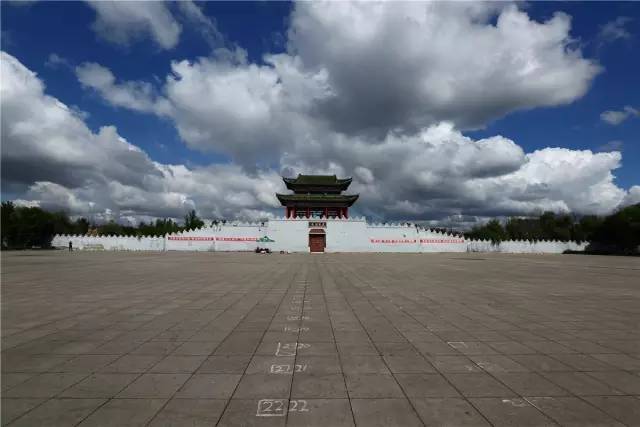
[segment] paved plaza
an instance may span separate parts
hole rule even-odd
[[[42,252],[2,253],[2,425],[21,426],[353,426],[548,426],[640,426],[640,259],[565,255],[445,254],[290,254]]]

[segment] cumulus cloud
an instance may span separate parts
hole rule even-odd
[[[49,55],[45,63],[45,66],[54,69],[62,68],[73,69],[73,67],[70,62],[70,61],[54,52]]]
[[[20,203],[41,206],[50,209],[64,209],[74,214],[118,219],[130,216],[143,217],[182,217],[186,211],[196,208],[203,217],[250,217],[255,219],[273,214],[273,209],[277,203],[274,194],[281,186],[279,177],[274,171],[257,171],[251,176],[235,165],[218,165],[197,168],[153,162],[146,153],[120,136],[114,126],[104,126],[96,134],[68,107],[57,99],[45,94],[43,82],[14,57],[2,51],[0,63],[2,80],[0,91],[2,115],[2,179],[3,193],[18,193]]]
[[[611,42],[622,39],[628,39],[631,37],[631,33],[627,30],[626,25],[633,20],[632,18],[624,16],[620,16],[615,19],[606,23],[600,27],[600,30],[598,34],[598,39],[599,37],[601,43],[606,43]]]
[[[542,24],[531,19],[513,4],[499,3],[438,2],[367,3],[353,2],[303,2],[297,4],[292,16],[289,34],[290,52],[299,56],[306,67],[326,70],[332,91],[330,95],[317,103],[318,112],[338,130],[350,133],[374,130],[394,130],[412,131],[443,120],[453,121],[458,128],[478,127],[513,111],[537,107],[567,104],[583,96],[600,66],[583,57],[570,38],[570,17],[559,12]]]
[[[215,20],[205,15],[199,7],[191,0],[182,0],[175,3],[159,1],[126,1],[104,0],[86,0],[96,13],[96,19],[92,26],[97,35],[110,42],[121,45],[127,46],[139,39],[149,38],[160,48],[165,50],[174,48],[179,42],[183,27],[196,29],[208,44],[213,48],[221,46],[224,42],[224,37],[218,30]]]
[[[61,148],[77,140],[104,141],[96,156],[118,158],[118,165],[92,163],[80,148],[60,158],[54,148],[41,155],[41,168],[25,177],[19,163],[30,156],[30,148],[13,157],[12,179],[33,187],[34,183],[53,182],[73,192],[75,199],[58,196],[62,200],[90,201],[87,190],[102,195],[101,206],[128,215],[173,215],[193,206],[216,216],[264,216],[280,210],[273,195],[282,186],[278,174],[327,173],[355,177],[350,191],[361,193],[356,210],[373,218],[469,222],[471,217],[536,213],[546,209],[584,213],[607,213],[622,203],[628,193],[615,185],[612,171],[620,166],[621,154],[550,148],[527,154],[515,141],[499,136],[475,140],[464,135],[461,130],[480,126],[516,110],[570,103],[582,96],[599,70],[597,63],[583,57],[571,41],[569,16],[557,14],[545,22],[537,22],[510,3],[297,3],[292,15],[286,54],[265,55],[259,63],[251,62],[242,48],[217,49],[210,57],[174,61],[161,89],[141,81],[120,81],[103,65],[87,63],[76,70],[81,83],[115,106],[161,115],[173,121],[183,141],[191,148],[225,153],[234,163],[203,168],[158,164],[119,136],[115,128],[107,127],[93,134],[71,110],[59,115],[66,127],[50,134],[54,137],[63,132]],[[11,126],[22,121],[35,128],[34,144],[50,144],[40,126],[47,126],[47,120],[36,122],[25,108]],[[43,93],[42,83],[34,76],[29,81],[40,104],[61,104]],[[66,177],[58,164],[68,165],[76,154],[80,179]],[[43,200],[41,186],[29,189],[25,200]],[[32,144],[14,139],[16,147]],[[75,120],[76,130],[65,122]]]
[[[296,59],[283,55],[265,57],[266,65],[248,64],[245,51],[237,49],[232,51],[220,49],[214,58],[202,58],[193,62],[186,61],[174,62],[165,87],[166,95],[173,108],[172,115],[180,135],[190,147],[202,150],[214,150],[231,155],[236,161],[245,165],[277,161],[282,154],[292,148],[293,144],[310,132],[310,127],[316,127],[315,123],[311,123],[308,112],[314,99],[324,91],[322,84],[324,77],[322,73],[304,73],[299,70]],[[206,99],[206,102],[194,102],[194,99]]]
[[[545,23],[535,22],[514,5],[481,3],[415,2],[370,4],[337,2],[321,3],[303,2],[296,4],[291,20],[287,54],[266,55],[262,64],[248,63],[245,52],[240,48],[218,50],[216,55],[191,61],[175,61],[165,87],[167,99],[175,108],[173,117],[181,136],[193,148],[226,151],[242,163],[253,163],[257,146],[274,158],[291,149],[294,140],[304,138],[318,128],[349,135],[366,135],[372,140],[381,140],[388,132],[413,133],[442,121],[450,121],[459,129],[478,127],[516,110],[570,103],[583,95],[600,69],[596,63],[584,58],[571,42],[569,16],[558,13]],[[206,103],[194,103],[195,98],[208,99]]]
[[[624,122],[629,118],[634,117],[640,117],[640,112],[635,108],[631,106],[626,106],[621,110],[608,110],[603,112],[600,116],[601,120],[611,125],[616,126]]]
[[[191,25],[198,29],[198,30],[208,44],[213,47],[221,46],[224,42],[224,37],[218,30],[215,20],[205,15],[199,7],[192,1],[177,1],[177,6],[185,20]]]
[[[640,203],[640,185],[633,185],[629,190],[622,204],[622,206],[626,206]]]
[[[107,68],[95,63],[84,63],[75,68],[76,75],[82,86],[93,89],[99,93],[101,97],[113,106],[122,107],[137,111],[154,113],[160,115],[167,115],[170,109],[170,104],[163,98],[157,92],[150,83],[141,81],[128,81],[120,84],[116,83],[116,79],[112,72]]]
[[[626,192],[615,185],[611,171],[620,167],[620,153],[596,153],[556,148],[550,148],[527,154],[517,144],[506,138],[498,137],[476,140],[466,137],[447,123],[441,123],[412,136],[389,136],[381,143],[372,145],[363,140],[339,139],[323,145],[324,164],[314,156],[306,157],[302,150],[283,160],[286,169],[294,173],[309,171],[320,172],[331,170],[354,175],[353,190],[361,193],[358,207],[368,215],[412,219],[436,219],[463,214],[482,216],[537,213],[546,210],[600,214],[608,212],[620,203]]]
[[[126,46],[135,40],[144,37],[150,37],[161,49],[171,49],[177,45],[182,28],[169,9],[168,3],[156,1],[108,1],[92,0],[87,3],[96,11],[96,19],[92,26],[93,30],[102,38],[110,42]]]

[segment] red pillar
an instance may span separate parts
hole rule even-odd
[[[292,212],[292,218],[295,218],[296,216],[296,207],[293,207],[291,208]]]
[[[310,207],[307,207],[306,210],[306,218],[310,218]]]
[[[325,219],[328,218],[328,209],[326,206],[324,209],[324,217]]]
[[[344,209],[344,217],[347,218],[348,218],[348,209],[346,206]]]

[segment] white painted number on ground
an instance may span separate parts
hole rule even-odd
[[[283,365],[277,365],[275,364],[270,366],[270,373],[275,374],[287,374],[291,373],[291,366],[287,364]]]
[[[305,332],[309,331],[309,328],[307,327],[297,327],[285,326],[284,329],[285,332],[293,332],[291,333]]]
[[[286,364],[281,365],[273,364],[270,368],[270,373],[275,374],[292,374],[294,371],[300,373],[305,372],[307,368],[307,364],[297,364],[293,365],[293,370],[292,365]]]
[[[309,412],[307,401],[302,399],[287,401],[287,399],[259,399],[256,416],[263,417],[284,416],[288,410],[288,412]]]
[[[308,401],[299,399],[297,400],[291,400],[289,403],[289,412],[309,412],[309,410],[307,407],[307,402]]]
[[[286,413],[287,405],[286,407],[287,399],[262,399],[258,401],[258,406],[256,416],[263,417],[284,416]]]
[[[297,350],[302,349],[310,348],[312,344],[296,343],[283,343],[277,342],[277,348],[275,354],[277,356],[296,356]]]
[[[306,316],[289,315],[288,317],[287,315],[287,320],[289,321],[306,320],[310,320],[310,317]]]
[[[275,354],[277,356],[295,356],[296,354],[296,344],[294,343],[283,343],[285,344],[278,342],[277,347]]]

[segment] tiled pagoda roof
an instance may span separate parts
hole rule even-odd
[[[300,174],[295,178],[282,178],[288,189],[298,192],[308,190],[309,193],[316,189],[329,189],[333,191],[338,192],[346,190],[352,182],[352,178],[339,179],[334,175],[304,175]]]
[[[358,195],[325,194],[276,194],[279,201],[284,205],[293,204],[300,205],[301,203],[305,204],[322,205],[351,206],[358,198]]]

